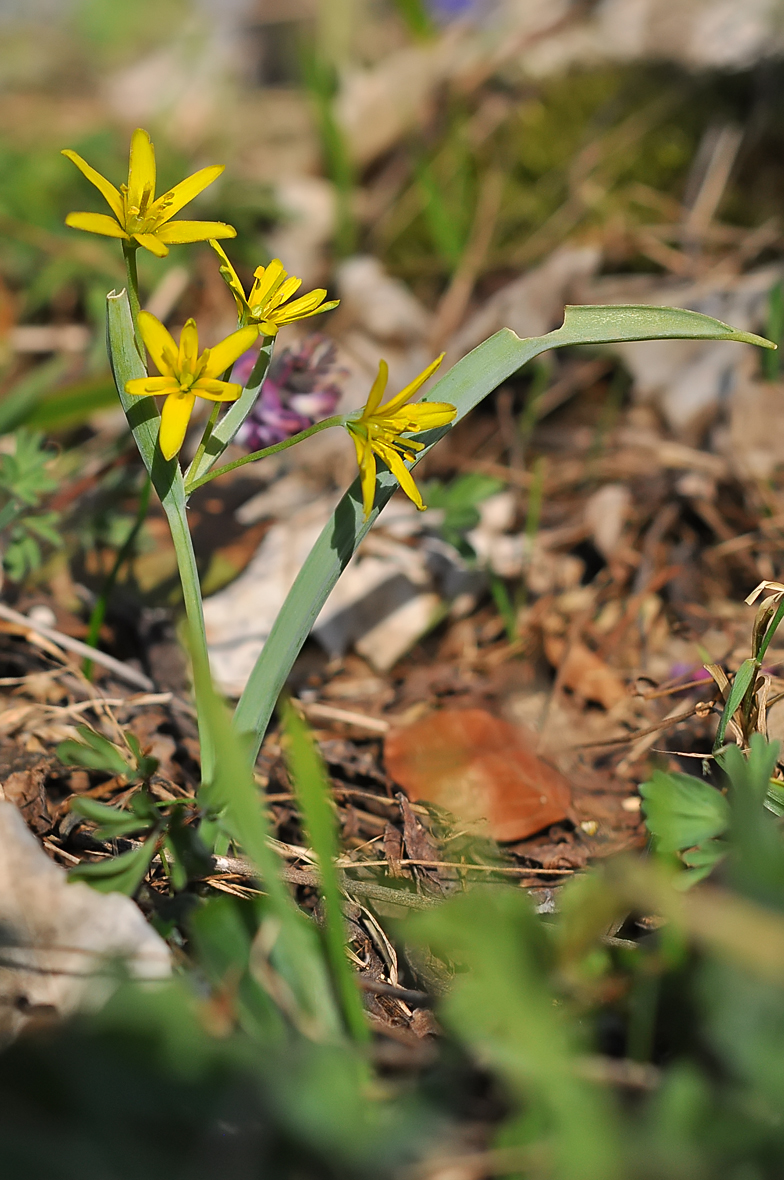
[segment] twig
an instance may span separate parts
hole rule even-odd
[[[155,686],[147,676],[115,658],[55,629],[28,617],[0,602],[0,617],[26,630],[42,636],[63,649],[100,664],[112,672],[119,678],[148,692],[152,691]]]
[[[363,990],[375,995],[386,996],[402,1000],[412,1007],[426,1007],[430,1005],[431,999],[427,993],[404,988],[381,981],[366,979],[360,975],[357,979],[359,985]]]
[[[337,721],[363,728],[373,733],[386,734],[390,728],[390,722],[384,719],[372,717],[366,715],[319,702],[304,702],[297,699],[295,706],[310,718]]]
[[[446,862],[435,860],[413,859],[401,859],[398,863],[402,866],[416,866],[440,869],[455,869],[520,876],[559,875],[565,875],[575,873],[576,869],[558,868],[540,868],[533,866],[505,866],[474,864],[459,862]],[[388,861],[358,861],[348,867],[354,868],[383,867],[387,865]],[[350,886],[354,887],[353,879]]]

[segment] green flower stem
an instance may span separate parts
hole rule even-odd
[[[123,242],[123,252],[126,266],[128,295],[134,329],[134,335],[137,349],[143,362],[145,361],[145,348],[140,332],[138,319],[140,307],[138,288],[137,252],[138,247],[134,244]]]
[[[217,477],[250,463],[287,449],[301,441],[325,429],[345,424],[345,416],[338,415],[323,420],[287,439],[279,443],[252,453],[212,471],[198,479],[185,484],[185,493],[188,497],[193,491]]]
[[[150,499],[151,481],[148,474],[140,495],[136,518],[128,537],[117,553],[115,561],[91,613],[86,644],[91,647],[97,647],[100,630],[104,620],[109,599],[122,567],[130,558],[137,538],[146,517]],[[89,681],[92,675],[93,660],[84,660],[83,672]]]
[[[212,434],[220,412],[221,402],[215,402],[196,452],[192,461],[191,468],[197,470],[204,454],[209,440]]]
[[[209,684],[209,665],[199,577],[188,521],[182,476],[177,459],[165,460],[158,445],[160,414],[154,398],[135,398],[125,392],[126,381],[145,376],[146,370],[137,348],[131,310],[131,286],[134,280],[134,273],[129,266],[129,291],[107,296],[107,330],[110,362],[118,394],[142,458],[167,518],[176,555],[186,613],[192,638],[191,653],[201,749],[202,775],[207,782],[215,773],[215,755],[213,739],[206,720],[206,707],[201,699],[200,685]]]
[[[186,484],[190,487],[211,469],[232,440],[252,409],[260,393],[270,362],[276,337],[263,336],[258,357],[247,383],[239,398],[229,405],[227,412],[219,419],[205,445],[205,451],[201,456],[199,464],[191,463],[185,476]]]

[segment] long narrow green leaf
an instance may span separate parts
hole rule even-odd
[[[503,329],[464,357],[422,399],[449,402],[458,408],[454,425],[497,387],[530,360],[552,348],[580,344],[603,344],[635,340],[676,338],[736,340],[771,348],[770,342],[698,313],[678,309],[623,306],[566,307],[564,323],[559,329],[543,337],[522,339],[509,329]],[[236,710],[234,724],[238,732],[255,735],[254,756],[259,747],[285,680],[319,613],[354,552],[398,486],[396,479],[381,465],[377,478],[375,506],[369,519],[364,521],[359,480],[346,493],[309,554],[280,612],[249,679]],[[417,458],[417,463],[452,426],[418,436],[427,445]]]
[[[221,814],[221,822],[257,868],[267,894],[272,914],[280,926],[272,956],[273,961],[295,996],[311,1032],[317,1040],[340,1036],[341,1023],[330,985],[325,961],[315,925],[309,921],[298,907],[281,878],[279,861],[267,842],[269,834],[258,790],[251,774],[244,744],[233,731],[227,711],[208,680],[198,686],[200,707],[216,756],[212,777],[205,780],[199,795],[200,803]]]
[[[6,434],[29,422],[34,413],[68,368],[68,361],[61,356],[58,356],[36,367],[22,378],[0,401],[0,434]]]
[[[191,654],[194,665],[194,683],[198,700],[198,686],[210,676],[199,577],[188,522],[183,480],[177,457],[166,461],[157,445],[160,422],[160,413],[154,397],[132,397],[125,392],[126,381],[147,375],[136,345],[132,318],[127,293],[124,289],[119,293],[112,292],[107,297],[107,346],[111,368],[119,397],[138,448],[166,515],[176,552],[186,611],[194,637]],[[203,709],[198,708],[202,771],[206,779],[212,774],[214,756],[209,733],[202,720]]]
[[[724,742],[726,731],[730,721],[734,717],[755,677],[759,667],[758,661],[754,659],[747,659],[742,664],[737,672],[728,698],[718,726],[714,746],[714,751],[720,749]]]
[[[367,1040],[369,1031],[354,974],[347,959],[345,947],[346,939],[342,908],[342,897],[335,863],[338,853],[334,817],[330,809],[328,780],[322,760],[305,723],[292,706],[287,703],[283,716],[284,727],[288,740],[286,759],[310,843],[318,859],[325,912],[325,944],[336,988],[341,998],[346,1023],[352,1034],[359,1041]]]

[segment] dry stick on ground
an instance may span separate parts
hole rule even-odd
[[[148,692],[154,690],[154,684],[147,676],[109,655],[42,623],[35,621],[0,602],[0,617],[28,631],[42,636],[59,647],[104,666],[120,679]]]

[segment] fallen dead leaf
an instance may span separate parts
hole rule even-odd
[[[499,841],[518,841],[566,818],[570,802],[570,786],[563,776],[535,753],[535,736],[480,709],[441,710],[408,727],[391,731],[385,742],[385,760],[388,772],[413,800],[428,800],[471,822],[485,820],[490,836]]]
[[[44,762],[36,766],[11,773],[4,781],[1,788],[3,798],[18,808],[27,824],[35,833],[42,834],[49,832],[52,827],[52,819],[49,812],[44,785],[49,763]]]
[[[569,643],[560,636],[548,635],[545,639],[545,653],[552,666],[557,669],[563,685],[587,701],[594,701],[609,710],[628,695],[623,681],[603,660],[580,641]]]

